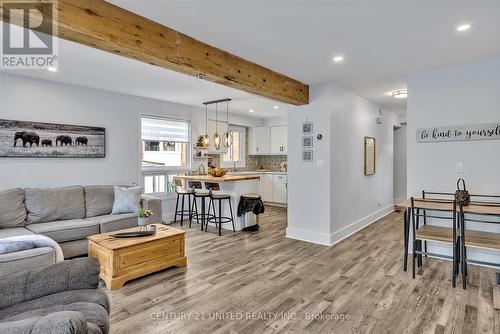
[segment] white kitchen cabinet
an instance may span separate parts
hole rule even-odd
[[[227,123],[219,121],[212,120],[208,120],[208,133],[210,137],[210,147],[209,145],[208,153],[217,154],[225,153],[227,152],[227,148],[222,145],[222,137],[227,130]],[[215,149],[213,137],[216,131],[217,129],[217,131],[221,137],[221,146],[219,150]]]
[[[249,130],[248,147],[249,151],[249,155],[262,155],[269,154],[270,152],[271,135],[271,131],[270,127],[251,127]]]
[[[282,204],[286,204],[287,202],[287,175],[276,174],[271,176],[273,177],[272,184],[272,202]]]
[[[263,189],[259,189],[259,191],[261,195],[263,201],[268,202],[272,201],[273,199],[273,175],[271,174],[263,174],[263,177],[260,179],[263,180],[261,184],[262,188]]]
[[[283,155],[287,154],[287,126],[277,126],[276,127],[272,127],[270,128],[271,134],[270,136],[271,140],[271,144],[270,142],[271,149],[270,153],[273,154],[279,155]]]

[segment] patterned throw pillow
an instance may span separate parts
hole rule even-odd
[[[123,188],[118,186],[114,186],[114,202],[112,212],[112,214],[130,213],[134,213],[141,209],[141,196],[143,191],[143,187],[139,187]]]

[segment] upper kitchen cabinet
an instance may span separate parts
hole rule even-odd
[[[276,127],[253,127],[249,128],[248,143],[249,155],[287,155],[287,126],[278,126]]]
[[[287,126],[278,126],[276,127],[271,127],[271,154],[282,155],[288,154],[287,153]]]
[[[217,154],[226,153],[228,149],[221,144],[221,146],[219,150],[215,150],[214,144],[213,137],[216,131],[218,132],[222,140],[222,137],[227,130],[227,123],[219,121],[217,122],[214,120],[208,120],[208,133],[210,136],[210,145],[208,149],[208,153]]]
[[[248,143],[249,155],[256,155],[269,154],[270,152],[271,135],[271,131],[270,127],[250,127],[249,132]]]

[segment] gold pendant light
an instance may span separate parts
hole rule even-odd
[[[223,138],[223,145],[227,148],[229,148],[232,144],[233,139],[231,134],[229,130],[228,113],[228,105],[229,101],[227,99],[226,104],[226,117],[227,131],[224,133]]]
[[[213,137],[213,140],[214,146],[216,150],[220,150],[221,146],[221,137],[219,133],[218,132],[218,105],[216,102],[216,131]]]
[[[210,146],[210,137],[208,134],[208,105],[205,105],[206,109],[206,129],[205,133],[202,138],[202,142],[204,147],[207,148]]]

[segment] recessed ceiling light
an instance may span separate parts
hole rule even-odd
[[[49,67],[48,66],[47,71],[52,72],[57,72],[57,68],[55,67]]]
[[[457,26],[456,30],[460,32],[468,31],[471,27],[471,25],[469,24],[464,24]]]
[[[399,99],[402,99],[407,98],[407,89],[398,89],[400,90],[396,90],[391,93],[392,97]]]
[[[273,108],[275,109],[279,109],[279,106],[274,106]]]
[[[252,113],[255,111],[252,109],[250,109],[249,112]]]
[[[343,56],[338,55],[340,56],[335,56],[333,59],[334,62],[342,62],[344,58],[343,57]]]

